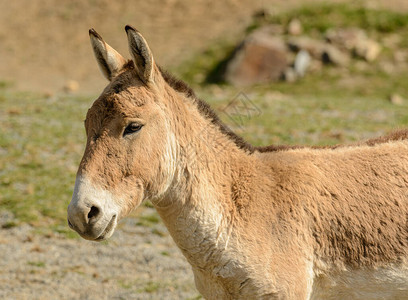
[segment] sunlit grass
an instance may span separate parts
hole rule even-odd
[[[302,22],[305,32],[309,33],[316,31],[323,33],[328,29],[334,26],[343,27],[359,27],[371,31],[375,31],[381,33],[397,32],[402,29],[406,29],[408,25],[408,14],[393,11],[373,9],[362,6],[357,0],[355,3],[322,3],[307,5],[281,14],[269,16],[265,21],[269,23],[274,23],[283,25],[287,25],[293,18],[297,18]],[[249,29],[255,28],[259,25],[255,21]]]
[[[10,210],[20,222],[28,222],[34,225],[60,225],[65,224],[66,208],[72,194],[76,169],[82,154],[85,138],[83,127],[83,120],[91,99],[76,97],[64,97],[48,98],[43,96],[24,93],[17,93],[1,90],[0,95],[3,101],[0,101],[0,119],[2,128],[0,136],[0,209]]]
[[[408,127],[408,102],[401,105],[394,105],[386,98],[379,96],[365,97],[344,95],[308,94],[302,96],[286,94],[278,91],[267,90],[263,87],[254,87],[241,90],[230,87],[223,87],[222,94],[215,96],[203,89],[199,94],[210,102],[224,121],[247,140],[255,145],[284,144],[327,145],[352,142],[358,140],[362,140],[380,135],[399,128]],[[241,125],[233,122],[224,109],[238,93],[244,93],[256,107],[256,113],[242,111]]]

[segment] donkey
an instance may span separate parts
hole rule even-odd
[[[84,238],[93,241],[105,240],[113,234],[118,221],[147,199],[152,202],[174,240],[192,267],[197,289],[206,299],[408,299],[408,130],[402,130],[380,138],[352,145],[319,148],[272,146],[260,148],[250,145],[224,125],[206,102],[198,99],[190,88],[164,71],[156,64],[149,47],[142,35],[130,25],[125,27],[132,59],[128,61],[104,41],[94,29],[89,31],[94,54],[103,74],[110,82],[88,111],[85,122],[87,140],[86,147],[77,175],[72,200],[68,207],[68,224]]]

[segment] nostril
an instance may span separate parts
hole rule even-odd
[[[100,211],[98,207],[94,206],[92,206],[88,214],[88,220],[92,220],[90,219],[97,217],[99,215]]]

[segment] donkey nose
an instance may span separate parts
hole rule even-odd
[[[86,206],[80,205],[70,204],[68,207],[68,225],[73,229],[82,234],[92,231],[92,228],[98,221],[103,215],[102,209],[97,205]]]
[[[111,194],[104,190],[94,186],[87,177],[79,174],[76,179],[72,198],[67,210],[67,217],[69,227],[76,231],[84,238],[90,240],[102,240],[110,237],[113,233],[117,223],[119,212],[119,208],[113,203]]]
[[[101,210],[96,206],[92,206],[89,211],[87,215],[88,221],[88,223],[94,223],[100,218],[101,214]]]

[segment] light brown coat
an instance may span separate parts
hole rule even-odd
[[[126,26],[132,59],[129,63],[110,48],[94,30],[90,34],[97,59],[105,76],[111,81],[88,112],[85,124],[88,139],[85,153],[79,168],[73,199],[68,210],[69,225],[87,239],[104,240],[112,234],[117,222],[143,201],[151,200],[176,243],[192,266],[198,290],[208,299],[408,299],[408,131],[400,131],[386,137],[354,145],[322,148],[272,146],[263,148],[252,147],[229,130],[206,104],[195,96],[192,90],[157,67],[145,40],[134,28]]]

